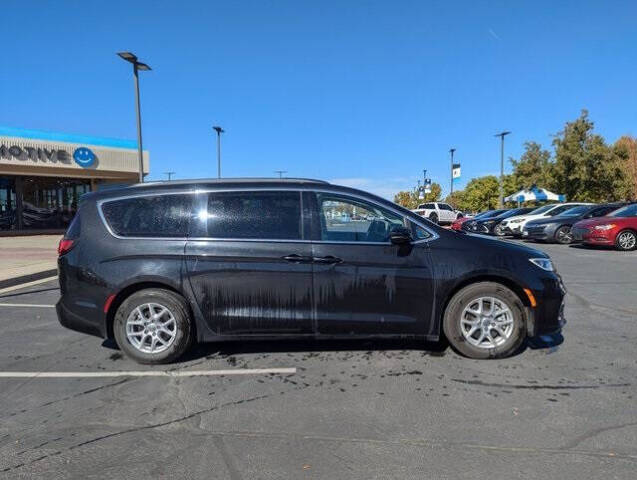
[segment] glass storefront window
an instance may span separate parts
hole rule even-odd
[[[15,178],[11,177],[0,177],[0,231],[17,229],[17,209],[15,183]]]
[[[64,229],[68,226],[76,212],[80,196],[90,191],[90,180],[56,178],[52,177],[8,177],[0,177],[0,230],[31,230]]]

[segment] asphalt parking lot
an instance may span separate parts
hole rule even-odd
[[[265,343],[198,346],[183,362],[164,368],[140,366],[124,358],[115,347],[99,339],[66,330],[58,324],[53,306],[59,294],[55,280],[0,295],[0,478],[193,478],[197,477],[238,479],[315,478],[420,478],[616,478],[635,479],[637,467],[637,254],[540,244],[553,259],[568,288],[564,342],[559,346],[534,345],[509,360],[474,361],[462,358],[442,345],[392,342]],[[82,372],[86,377],[63,377],[59,372]],[[255,369],[242,375],[233,374],[242,369]],[[29,372],[48,374],[30,378]]]

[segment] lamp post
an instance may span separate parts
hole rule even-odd
[[[280,179],[281,179],[283,174],[286,173],[287,173],[287,171],[281,170],[277,170],[274,172],[278,174]]]
[[[172,177],[175,173],[175,172],[170,171],[172,172],[164,172],[164,174],[168,176],[168,181],[171,181]]]
[[[213,126],[213,131],[214,129],[217,133],[217,152],[218,174],[218,178],[221,178],[221,134],[225,132],[225,131],[222,127],[218,126]]]
[[[454,166],[453,168],[454,163],[453,158],[454,160],[454,152],[457,150],[454,148],[449,149],[450,155],[450,162],[451,160],[450,169],[451,176],[450,187],[450,196],[453,192],[453,172]]]
[[[504,137],[512,132],[509,131],[503,131],[500,133],[493,136],[501,138],[501,157],[500,174],[499,197],[499,208],[503,208],[504,200],[504,194],[503,196],[504,191],[503,187],[504,175]]]
[[[137,56],[129,52],[119,52],[117,55],[133,65],[134,80],[135,84],[136,106],[137,128],[138,146],[139,168],[139,181],[141,184],[144,180],[143,163],[143,156],[142,135],[141,122],[140,99],[139,89],[138,72],[140,70],[145,71],[149,71],[152,69],[146,64],[138,61]]]

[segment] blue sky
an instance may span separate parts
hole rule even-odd
[[[413,187],[424,169],[447,190],[449,182],[448,149],[455,146],[463,171],[460,187],[472,177],[499,171],[499,145],[493,135],[504,128],[513,132],[506,142],[506,155],[519,156],[525,140],[536,140],[547,146],[565,121],[576,118],[583,107],[588,109],[598,131],[612,141],[624,134],[637,134],[637,26],[637,2],[535,1],[241,1],[59,1],[3,0],[0,18],[4,62],[0,76],[0,125],[120,138],[136,139],[133,83],[130,68],[114,54],[118,51],[131,50],[154,69],[141,75],[144,146],[151,152],[151,178],[163,178],[162,171],[177,171],[177,178],[216,176],[216,160],[212,125],[223,125],[223,176],[274,176],[274,170],[287,170],[289,176],[315,177],[361,187],[389,197],[398,190]]]

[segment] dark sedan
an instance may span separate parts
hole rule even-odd
[[[525,226],[523,230],[523,237],[538,241],[554,242],[562,244],[570,244],[573,240],[573,236],[571,230],[574,224],[579,221],[593,218],[602,217],[624,205],[623,203],[612,203],[601,205],[588,205],[578,206],[570,209],[557,216],[529,221]]]
[[[480,214],[473,218],[468,220],[462,224],[462,230],[473,233],[480,233],[479,228],[479,222],[491,219],[496,217],[508,211],[507,209],[496,209]]]

